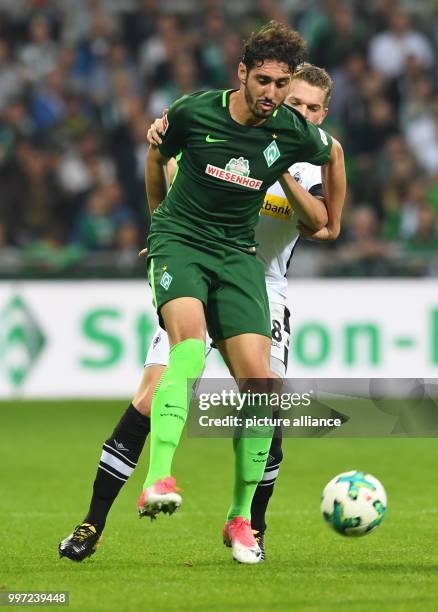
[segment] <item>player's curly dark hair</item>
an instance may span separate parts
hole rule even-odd
[[[261,66],[265,60],[273,60],[285,63],[289,66],[291,73],[295,72],[295,68],[305,60],[307,51],[307,46],[305,41],[298,32],[292,30],[286,25],[272,20],[257,32],[253,32],[244,45],[242,60],[249,72],[256,65]]]

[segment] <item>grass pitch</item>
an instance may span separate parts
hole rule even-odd
[[[17,402],[0,402],[1,527],[0,586],[1,590],[65,590],[70,592],[70,609],[83,611],[194,610],[372,610],[387,611],[437,610],[438,599],[438,445],[435,439],[317,439],[285,440],[285,457],[270,508],[266,563],[255,566],[241,566],[231,561],[231,552],[221,544],[221,531],[230,496],[232,469],[231,441],[184,438],[175,460],[175,474],[184,490],[183,506],[173,517],[161,516],[154,524],[136,517],[136,502],[146,470],[148,450],[111,511],[100,550],[90,559],[80,564],[58,559],[57,545],[85,515],[101,447],[124,409],[123,402]],[[339,472],[351,469],[364,469],[380,479],[388,492],[389,509],[383,524],[376,532],[360,539],[343,538],[328,529],[319,513],[319,496],[326,482]]]

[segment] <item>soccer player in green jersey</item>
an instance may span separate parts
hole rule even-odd
[[[299,34],[280,24],[271,23],[248,40],[238,72],[241,85],[238,91],[202,92],[183,97],[172,106],[164,120],[163,141],[159,148],[149,150],[146,168],[146,182],[149,204],[153,213],[149,241],[148,269],[153,298],[161,324],[167,331],[170,343],[169,363],[156,389],[152,403],[151,455],[148,474],[138,504],[140,514],[154,517],[161,511],[172,513],[182,502],[171,471],[172,461],[187,415],[187,380],[198,378],[204,366],[206,328],[220,350],[233,375],[247,390],[250,379],[252,391],[268,391],[273,378],[269,365],[271,331],[263,267],[255,256],[254,230],[266,189],[286,172],[295,161],[306,161],[319,165],[327,164],[327,187],[344,195],[345,177],[341,147],[319,128],[308,122],[298,113],[281,105],[287,95],[293,71],[303,58],[305,44]],[[224,530],[224,541],[232,546],[234,558],[246,564],[260,561],[260,550],[251,531],[250,516],[252,497],[264,470],[272,435],[271,428],[257,428],[253,435],[234,439],[235,481],[232,500]],[[163,169],[168,159],[180,154],[178,172],[167,195]],[[251,416],[251,409],[246,407],[246,416]]]
[[[205,332],[207,327],[236,379],[259,379],[259,386],[250,390],[265,390],[273,376],[269,368],[270,326],[263,267],[255,258],[254,229],[266,190],[297,160],[326,165],[325,188],[331,202],[345,197],[345,176],[341,146],[324,132],[306,122],[300,114],[280,106],[288,92],[292,71],[303,58],[304,42],[298,34],[279,24],[272,23],[248,40],[238,74],[241,84],[238,91],[200,93],[184,97],[173,105],[165,120],[163,143],[158,150],[150,150],[146,168],[148,197],[153,215],[149,244],[149,278],[160,319],[168,333],[171,347],[169,365],[159,383],[153,401],[150,469],[138,506],[141,514],[154,517],[159,511],[171,512],[182,503],[171,473],[172,458],[185,422],[187,410],[187,380],[197,378],[203,368],[205,352]],[[245,563],[259,563],[260,550],[253,536],[249,520],[252,497],[265,468],[271,437],[270,429],[259,432],[262,437],[244,437],[234,440],[236,464],[233,498],[224,531],[224,539],[232,546],[234,558]],[[167,159],[182,152],[178,173],[167,196],[162,172]]]
[[[107,517],[114,501],[135,468],[144,444],[150,430],[150,407],[152,394],[168,363],[169,347],[167,335],[163,330],[157,330],[150,344],[139,389],[124,414],[103,446],[95,480],[89,510],[83,521],[59,546],[60,555],[78,561],[85,559],[93,553],[105,526]],[[285,378],[287,363],[286,353],[289,339],[287,310],[281,309],[283,303],[284,269],[291,257],[297,236],[297,219],[313,218],[312,226],[317,220],[313,211],[319,202],[314,199],[323,196],[321,181],[321,169],[311,165],[298,163],[288,170],[298,182],[292,185],[296,190],[289,204],[297,213],[286,219],[278,212],[278,217],[260,215],[256,233],[258,239],[257,256],[265,264],[265,277],[270,279],[268,293],[272,324],[279,324],[281,331],[281,340],[274,338],[271,348],[271,369],[281,378]],[[309,120],[319,126],[326,116],[333,83],[324,70],[308,64],[303,64],[294,72],[288,95],[285,102],[298,110]],[[251,505],[251,524],[264,559],[264,534],[266,527],[265,516],[282,460],[281,431],[278,427],[269,450],[269,457],[262,480],[258,485]],[[314,239],[327,240],[337,238],[340,226],[334,226],[328,218],[329,229],[325,226],[317,232],[303,227],[300,234],[309,233]],[[148,141],[152,144],[161,144],[162,119],[155,122],[148,132]],[[263,207],[272,201],[273,194],[279,194],[277,183],[268,188]],[[168,183],[171,184],[177,166],[173,157],[167,165]]]

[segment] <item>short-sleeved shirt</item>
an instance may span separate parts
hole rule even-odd
[[[267,189],[294,163],[305,161],[318,165],[327,163],[333,141],[326,132],[304,119],[298,111],[282,105],[263,124],[256,126],[241,125],[232,119],[229,110],[229,97],[233,90],[200,92],[185,96],[174,103],[164,118],[163,129],[163,141],[159,148],[162,155],[168,158],[180,155],[177,174],[167,195],[153,215],[150,235],[165,232],[204,242],[213,240],[247,251],[253,250],[256,244],[254,231]]]

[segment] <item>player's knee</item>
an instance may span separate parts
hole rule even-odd
[[[267,380],[271,378],[272,378],[272,373],[270,367],[266,364],[260,364],[259,366],[254,368],[253,372],[251,374],[251,378],[258,379],[261,381],[266,381],[265,384],[268,385],[268,384]]]
[[[262,393],[278,393],[282,386],[282,380],[277,377],[268,369],[253,370],[248,377],[240,378],[238,382],[239,388],[241,392]]]
[[[177,371],[180,376],[186,379],[197,379],[201,374],[205,365],[205,343],[198,339],[190,338],[178,343],[171,348],[169,356],[169,369]]]
[[[156,385],[159,379],[152,377],[145,385],[145,381],[144,377],[142,383],[140,386],[132,401],[133,405],[138,412],[144,416],[149,417],[151,413],[152,399],[153,395],[155,391]]]

